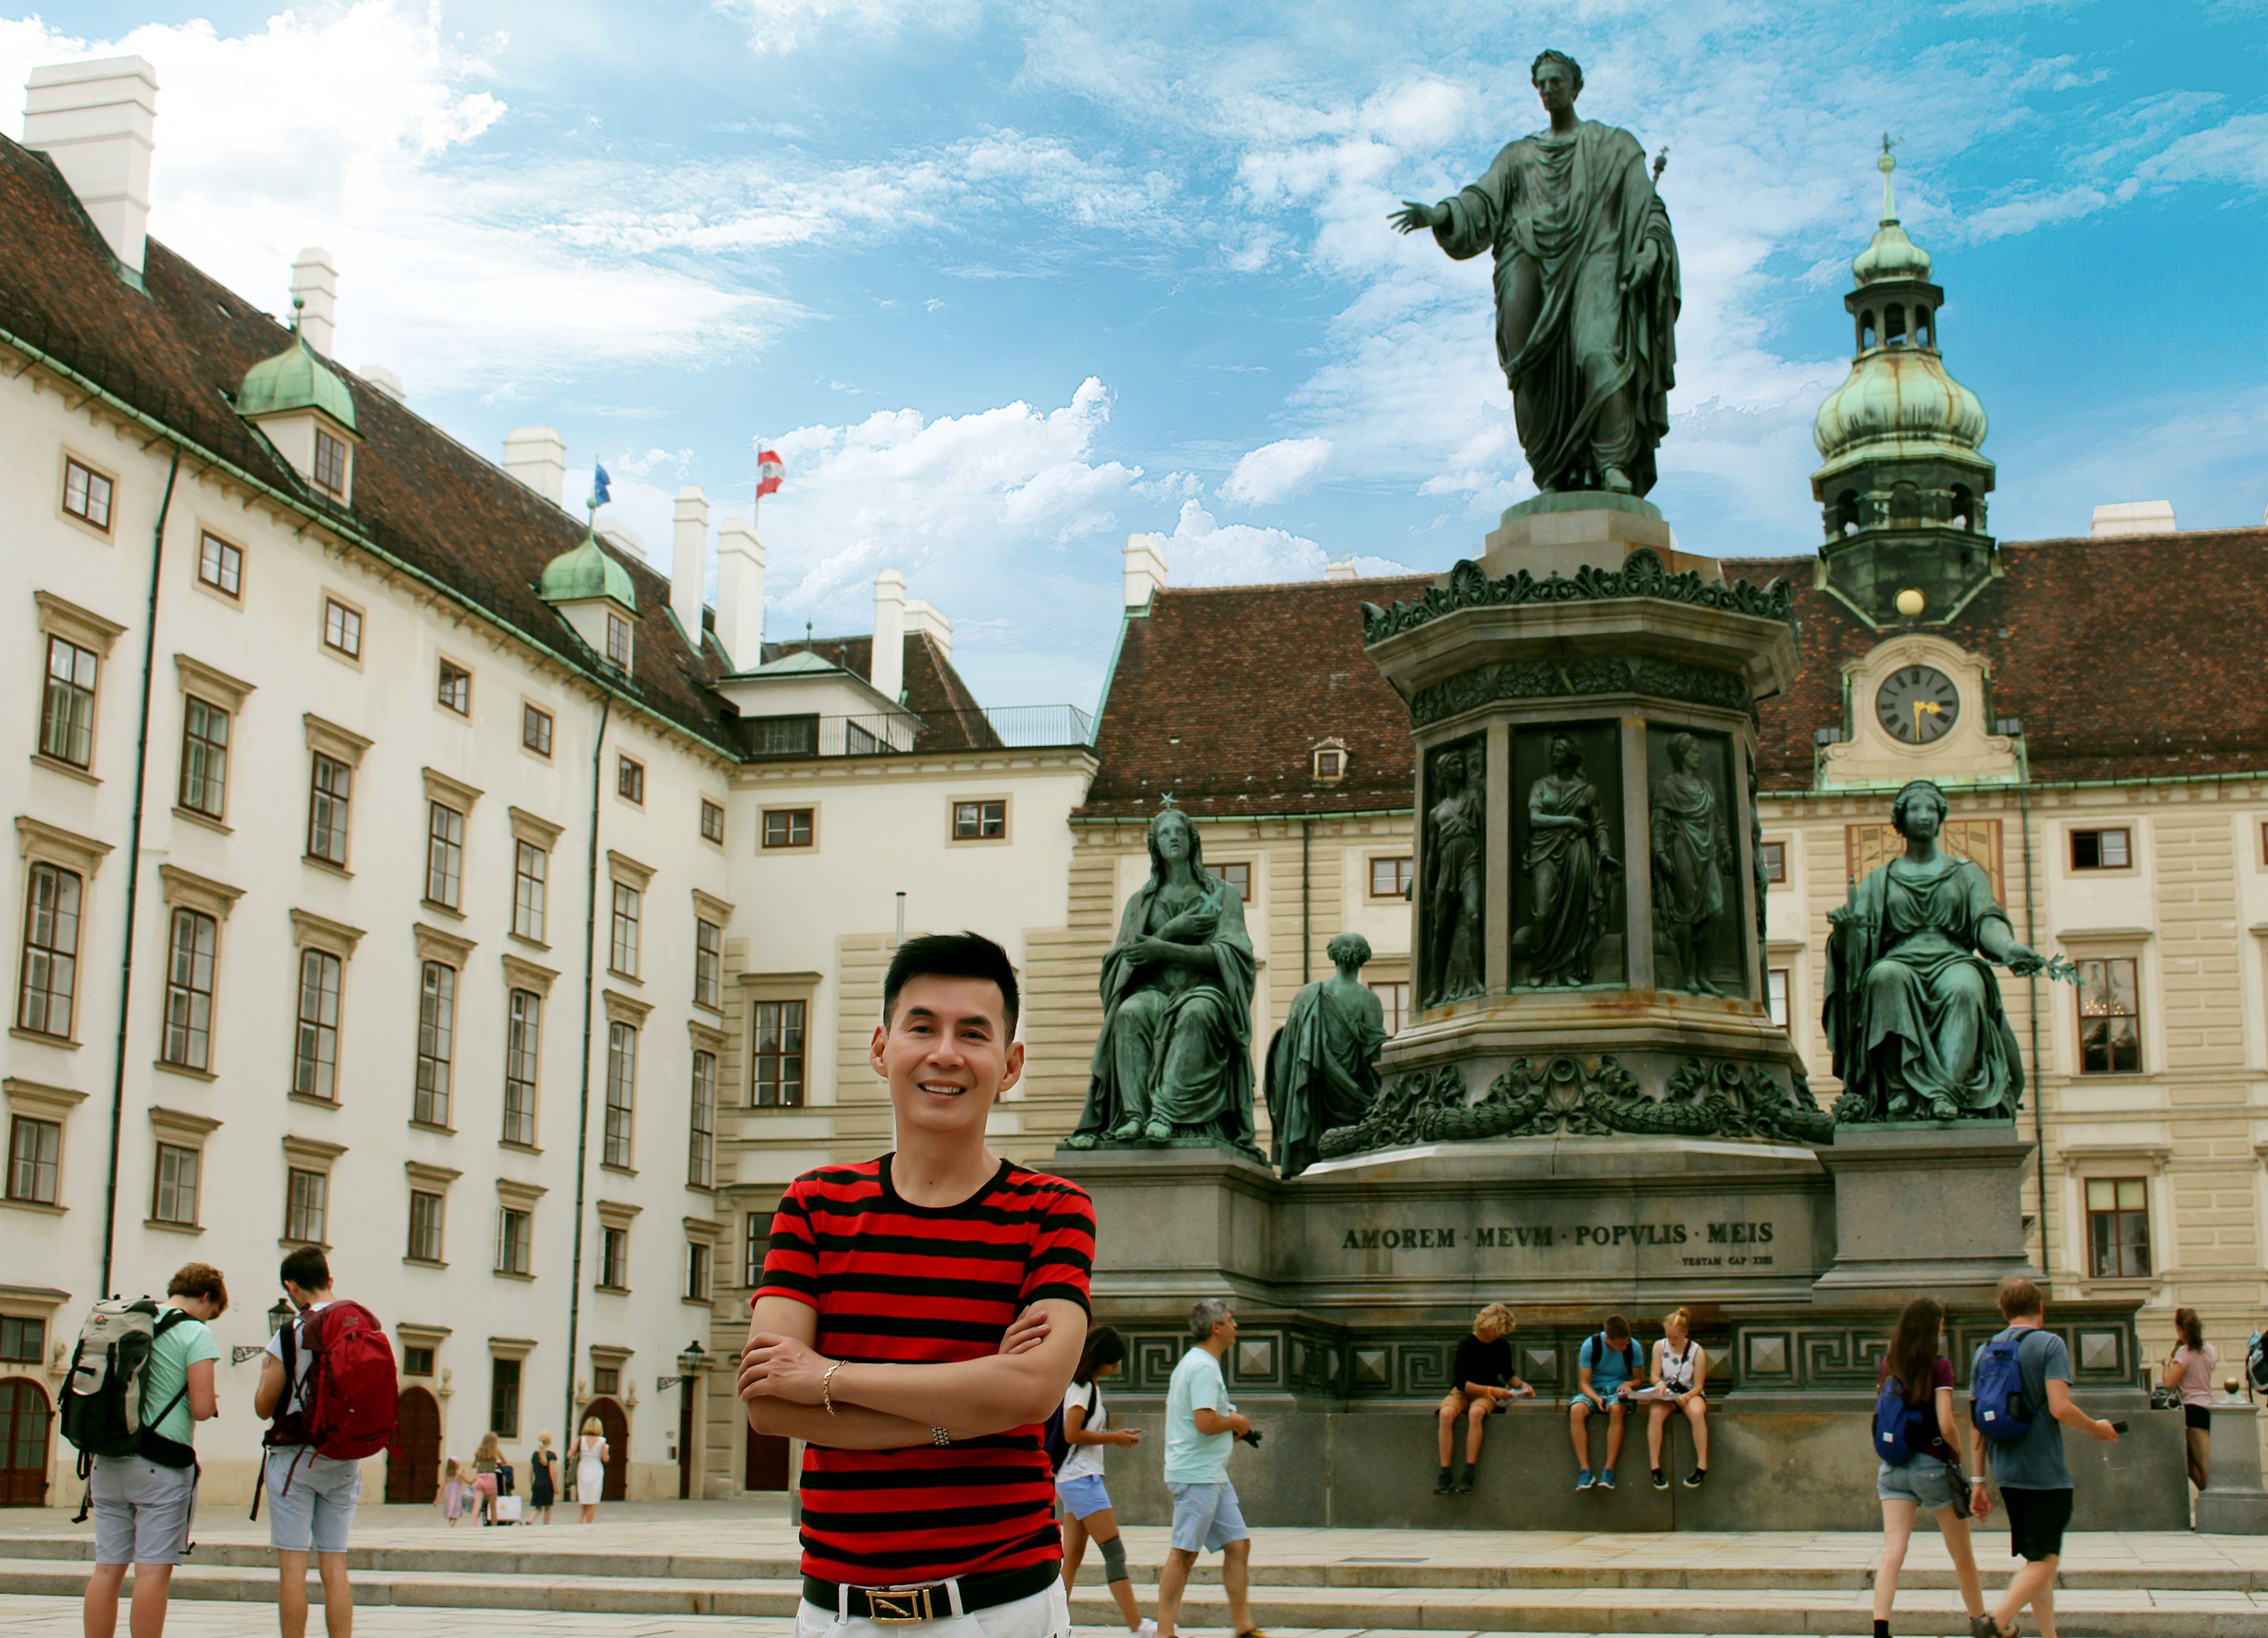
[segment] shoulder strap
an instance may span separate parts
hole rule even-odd
[[[158,1317],[152,1328],[152,1339],[164,1335],[175,1324],[191,1317],[183,1310],[177,1308],[169,1308]]]

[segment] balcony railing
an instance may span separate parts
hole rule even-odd
[[[1060,705],[934,712],[917,718],[903,713],[769,716],[744,719],[743,727],[750,757],[769,760],[888,755],[917,752],[1085,746],[1092,741],[1093,718],[1075,706]]]

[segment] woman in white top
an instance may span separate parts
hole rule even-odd
[[[2178,1342],[2161,1366],[2161,1386],[2177,1391],[2183,1408],[2189,1478],[2200,1492],[2205,1487],[2209,1474],[2211,1406],[2213,1398],[2213,1376],[2219,1364],[2217,1349],[2203,1339],[2200,1318],[2194,1308],[2178,1308],[2175,1319]]]
[[[1108,1413],[1101,1400],[1099,1381],[1120,1371],[1126,1352],[1123,1338],[1114,1328],[1103,1324],[1089,1331],[1072,1382],[1065,1392],[1063,1427],[1068,1452],[1057,1473],[1057,1488],[1064,1507],[1063,1576],[1067,1597],[1074,1585],[1087,1539],[1094,1539],[1104,1561],[1107,1583],[1128,1630],[1142,1638],[1152,1638],[1156,1623],[1140,1617],[1125,1561],[1123,1546],[1104,1481],[1103,1447],[1133,1448],[1140,1437],[1139,1429],[1107,1430]]]
[[[585,1419],[577,1447],[577,1497],[582,1524],[594,1523],[599,1502],[602,1497],[609,1450],[600,1419],[590,1417]]]
[[[1656,1489],[1668,1489],[1669,1481],[1662,1468],[1662,1447],[1666,1425],[1674,1412],[1682,1412],[1690,1421],[1695,1448],[1695,1466],[1683,1481],[1687,1487],[1697,1487],[1705,1480],[1708,1459],[1708,1433],[1705,1417],[1705,1352],[1691,1340],[1690,1312],[1682,1306],[1665,1319],[1665,1336],[1653,1346],[1651,1378],[1656,1397],[1650,1406],[1647,1435],[1653,1481]]]

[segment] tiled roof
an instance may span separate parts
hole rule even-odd
[[[1992,668],[1992,715],[2021,719],[2030,778],[2045,782],[2250,772],[2268,769],[2268,528],[2252,528],[2002,543],[2003,577],[1992,581],[1950,626],[1925,628],[1986,659]],[[1725,562],[1725,573],[1761,582],[1785,574],[1796,590],[1800,671],[1786,695],[1762,703],[1760,771],[1766,790],[1806,790],[1814,781],[1815,730],[1844,727],[1841,668],[1883,640],[1813,582],[1811,557]]]
[[[144,295],[124,283],[76,198],[46,157],[0,137],[0,327],[157,421],[274,488],[294,497],[557,653],[581,660],[587,653],[562,616],[536,595],[535,584],[548,562],[580,542],[585,526],[388,396],[335,365],[351,389],[362,444],[355,460],[352,508],[340,508],[302,480],[230,406],[247,368],[289,344],[290,332],[152,239],[148,243]],[[644,564],[627,561],[638,601],[634,671],[626,691],[661,716],[716,744],[732,744],[732,710],[705,685],[726,669],[715,656],[693,653],[668,612],[668,582]],[[623,681],[590,655],[583,669],[610,687]]]
[[[1001,742],[986,719],[976,698],[943,650],[927,632],[912,631],[902,638],[902,704],[924,721],[914,749],[924,752],[998,749]],[[762,655],[767,663],[790,653],[806,651],[863,679],[870,678],[873,641],[871,634],[763,644]]]
[[[1147,616],[1128,619],[1094,742],[1100,767],[1079,816],[1147,816],[1168,791],[1180,807],[1203,816],[1407,810],[1412,802],[1412,746],[1407,710],[1362,649],[1360,605],[1406,599],[1433,582],[1430,576],[1208,588],[1163,588],[1154,594]],[[1347,777],[1330,786],[1313,778],[1313,749],[1329,737],[1345,743]]]

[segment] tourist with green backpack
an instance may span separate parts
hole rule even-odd
[[[188,1551],[198,1473],[193,1448],[195,1423],[218,1413],[214,1367],[221,1353],[206,1324],[227,1309],[228,1296],[220,1270],[192,1262],[173,1276],[165,1301],[99,1302],[87,1321],[59,1398],[63,1433],[78,1448],[95,1525],[95,1568],[85,1591],[84,1623],[86,1638],[113,1638],[126,1568],[136,1567],[129,1627],[133,1638],[158,1638],[165,1627],[171,1573]]]
[[[2033,1610],[2040,1638],[2057,1638],[2052,1596],[2066,1530],[2073,1514],[2073,1481],[2066,1460],[2060,1424],[2084,1430],[2106,1444],[2119,1440],[2119,1427],[2088,1416],[2070,1398],[2072,1370],[2067,1347],[2060,1337],[2044,1328],[2044,1299],[2032,1279],[2017,1273],[2001,1280],[1996,1300],[2007,1327],[1977,1348],[1970,1376],[1972,1492],[1977,1516],[1989,1516],[1991,1498],[1984,1487],[1988,1452],[1991,1474],[2008,1510],[2013,1554],[2025,1560],[1992,1618],[1995,1638],[2016,1638],[2016,1615],[2029,1603]]]

